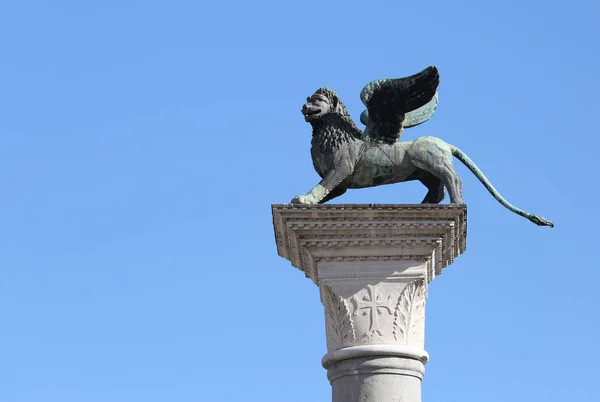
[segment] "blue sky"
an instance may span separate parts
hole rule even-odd
[[[309,156],[311,130],[300,114],[301,103],[320,85],[337,91],[357,122],[362,109],[358,95],[364,84],[376,78],[408,76],[433,63],[441,69],[440,106],[430,122],[405,132],[404,139],[433,134],[465,150],[511,203],[555,221],[555,229],[538,227],[502,208],[458,161],[469,211],[468,251],[431,284],[427,308],[426,347],[431,357],[423,384],[424,401],[598,401],[598,317],[597,204],[600,194],[596,180],[598,148],[600,2],[594,1],[312,1],[49,1],[5,0],[0,3],[0,137],[0,322],[0,402],[330,401],[330,387],[319,361],[326,351],[323,316],[317,287],[276,253],[269,206],[310,190],[318,181]],[[418,182],[348,192],[337,203],[416,203],[427,191]]]

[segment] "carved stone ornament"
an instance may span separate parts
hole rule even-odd
[[[360,298],[355,296],[350,299],[354,305],[354,316],[360,315],[369,317],[369,326],[367,332],[363,335],[363,339],[372,339],[377,336],[381,338],[384,336],[384,329],[381,324],[379,318],[380,315],[392,315],[395,302],[390,295],[386,297],[381,296],[378,292],[378,287],[371,285],[367,285],[367,294]]]
[[[398,342],[418,347],[424,347],[424,339],[425,289],[425,284],[423,280],[417,280],[408,284],[403,290],[399,298],[395,309],[394,316],[393,331],[394,337]]]
[[[329,325],[328,346],[333,349],[341,347],[345,345],[352,345],[356,337],[354,325],[346,302],[342,297],[335,295],[330,286],[322,285],[323,303],[326,310],[326,320]]]

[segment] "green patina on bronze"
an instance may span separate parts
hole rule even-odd
[[[553,227],[553,223],[540,216],[523,211],[506,201],[469,157],[458,148],[434,137],[421,137],[413,141],[398,142],[404,129],[423,123],[432,116],[437,106],[437,89],[439,82],[438,68],[432,66],[412,76],[398,79],[387,79],[374,81],[366,85],[361,92],[361,99],[367,108],[361,115],[361,121],[367,126],[363,132],[354,123],[345,107],[335,92],[327,88],[321,88],[308,98],[302,109],[306,121],[310,123],[313,129],[311,153],[314,168],[322,178],[321,182],[306,194],[295,197],[291,202],[299,204],[317,204],[324,203],[343,194],[350,188],[363,188],[414,180],[420,181],[429,189],[422,203],[440,203],[444,198],[447,189],[452,204],[464,204],[462,196],[462,183],[453,166],[453,156],[465,164],[495,198],[506,208],[538,225]]]

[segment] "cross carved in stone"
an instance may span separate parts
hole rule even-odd
[[[367,294],[360,298],[353,296],[351,300],[355,307],[354,316],[361,314],[364,316],[369,316],[370,324],[366,337],[371,337],[375,335],[383,336],[383,333],[380,329],[378,316],[386,312],[390,315],[392,315],[395,302],[390,294],[386,300],[377,294],[377,288],[371,285],[367,285]]]

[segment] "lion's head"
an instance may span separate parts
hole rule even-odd
[[[348,113],[345,107],[341,102],[337,94],[333,90],[326,88],[319,88],[313,95],[307,98],[307,102],[303,106],[301,111],[307,122],[313,121],[323,117],[331,113],[335,114],[348,115]]]

